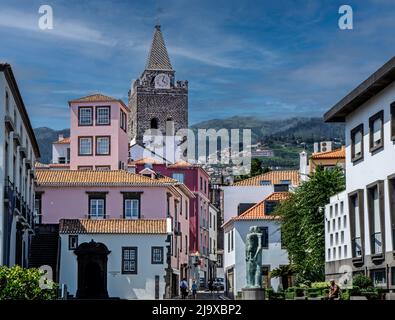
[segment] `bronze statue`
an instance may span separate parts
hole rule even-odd
[[[256,226],[251,226],[248,233],[246,237],[246,288],[262,288],[262,238],[263,234],[260,228]]]

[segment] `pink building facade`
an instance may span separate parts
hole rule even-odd
[[[70,110],[70,170],[116,170],[125,168],[128,160],[128,145],[127,122],[129,111],[128,107],[121,101],[101,94],[93,95],[73,100],[69,102]]]

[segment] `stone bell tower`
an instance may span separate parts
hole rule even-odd
[[[151,129],[158,129],[162,131],[163,135],[173,135],[180,129],[188,128],[188,82],[175,80],[175,71],[172,66],[170,60],[161,31],[161,27],[158,24],[155,28],[154,34],[145,69],[139,78],[133,82],[129,95],[129,107],[131,111],[128,126],[129,140],[133,146],[135,144],[143,145],[143,136],[146,130]]]

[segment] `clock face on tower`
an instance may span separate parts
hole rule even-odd
[[[166,74],[160,73],[162,74],[158,74],[155,78],[155,88],[165,89],[169,89],[170,87],[170,79],[168,75]]]

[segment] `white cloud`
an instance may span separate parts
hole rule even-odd
[[[7,28],[17,29],[18,30],[32,32],[46,36],[65,39],[67,40],[87,42],[107,46],[115,46],[117,42],[115,40],[107,38],[101,32],[81,23],[82,22],[61,19],[56,17],[56,12],[54,12],[54,28],[51,30],[41,30],[38,25],[40,15],[37,11],[37,14],[29,13],[6,8],[1,10],[0,11],[0,26]]]

